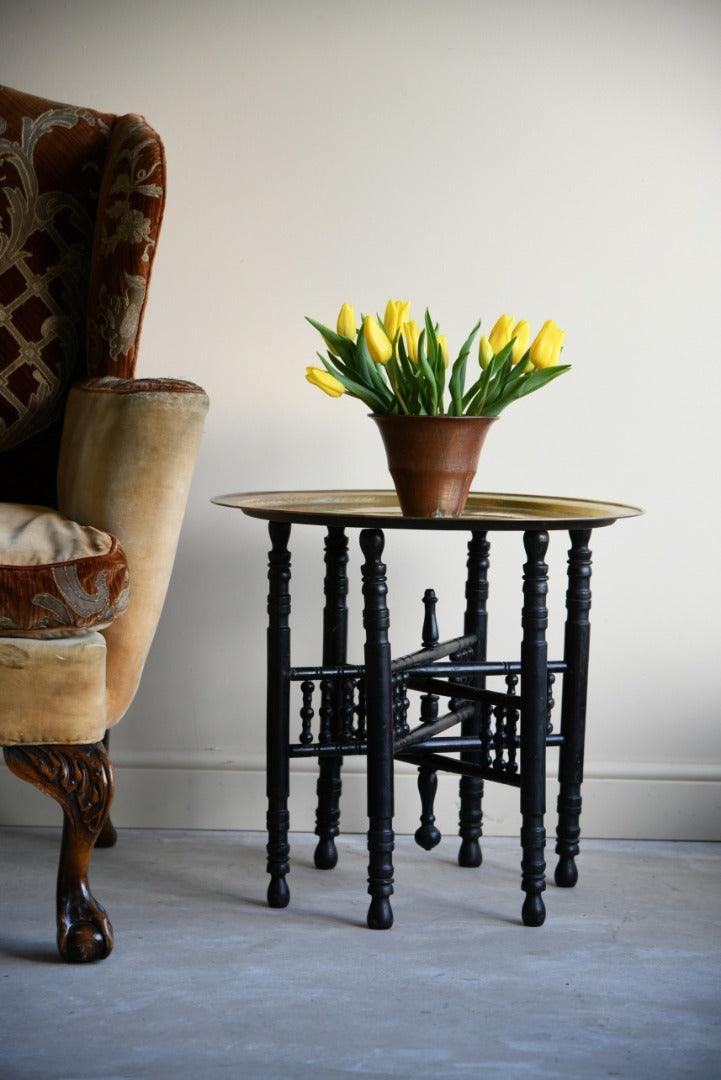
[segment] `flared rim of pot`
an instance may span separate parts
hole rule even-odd
[[[371,413],[367,415],[375,421],[393,420],[394,421],[412,421],[416,420],[431,421],[482,421],[489,422],[499,420],[499,415],[490,416],[474,415],[451,416],[446,414],[442,415],[426,415],[394,413]]]

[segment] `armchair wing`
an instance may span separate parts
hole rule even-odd
[[[126,613],[103,631],[107,644],[107,728],[111,727],[123,716],[133,699],[165,599],[208,403],[207,395],[193,383],[163,379],[124,379],[110,377],[85,380],[72,389],[68,399],[58,472],[58,506],[67,517],[110,533],[120,541],[130,569],[130,597]]]

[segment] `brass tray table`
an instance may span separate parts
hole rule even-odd
[[[546,747],[559,746],[556,885],[570,888],[577,882],[590,632],[591,531],[643,512],[634,506],[581,499],[511,494],[472,493],[460,519],[402,517],[394,491],[327,491],[246,492],[217,496],[212,501],[268,522],[271,545],[268,568],[267,694],[268,903],[276,908],[288,905],[290,760],[311,755],[319,759],[315,865],[328,870],[336,864],[340,815],[341,767],[345,755],[365,755],[367,762],[369,928],[386,929],[392,926],[394,758],[418,766],[422,818],[415,840],[428,850],[440,841],[432,808],[439,770],[460,774],[459,864],[480,866],[483,781],[499,782],[520,789],[522,920],[531,927],[544,923]],[[433,589],[425,590],[421,649],[411,654],[392,658],[386,568],[382,561],[386,530],[417,530],[469,532],[463,633],[449,640],[439,641]],[[290,533],[293,525],[325,529],[325,565],[322,658],[320,664],[295,668],[291,663]],[[520,657],[498,662],[486,658],[489,532],[522,532],[526,559],[523,569]],[[547,659],[547,553],[550,532],[564,531],[570,534],[564,650],[560,660]],[[347,663],[348,529],[360,529],[364,640],[364,664]],[[300,735],[296,743],[290,738],[290,693],[293,682],[301,685]],[[550,723],[554,680],[562,678],[560,731],[555,734]],[[410,727],[408,691],[420,691],[419,724]],[[490,689],[489,680],[504,679],[505,689]]]

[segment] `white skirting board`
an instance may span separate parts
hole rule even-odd
[[[117,784],[112,814],[116,827],[184,829],[264,830],[266,809],[264,762],[260,755],[231,755],[218,751],[137,754],[119,749],[113,756]],[[721,765],[587,762],[583,791],[582,834],[590,838],[721,841]],[[59,822],[61,812],[55,803],[3,767],[0,771],[0,826],[49,825]],[[515,836],[520,828],[518,790],[488,781],[485,786],[483,831],[487,835]],[[365,761],[361,758],[347,758],[343,768],[343,794],[341,802],[341,830],[353,833],[366,832],[365,803],[366,792]],[[315,785],[317,762],[306,760],[292,762],[290,810],[292,831],[313,831],[315,822]],[[418,826],[419,806],[414,767],[398,763],[395,776],[395,831],[412,834]],[[440,773],[435,810],[437,827],[450,840],[457,832],[458,804],[458,777]],[[555,833],[556,781],[548,779],[546,826],[550,842]]]

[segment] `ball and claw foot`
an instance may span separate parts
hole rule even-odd
[[[478,868],[482,863],[482,852],[480,842],[476,839],[463,839],[459,851],[458,858],[458,862],[461,867],[472,868]]]
[[[114,942],[113,930],[105,908],[92,896],[85,874],[82,883],[68,882],[67,878],[62,882],[57,915],[57,947],[62,960],[71,963],[88,963],[104,959],[112,950]]]
[[[383,930],[390,929],[393,924],[393,915],[390,900],[386,897],[380,898],[373,898],[370,904],[367,917],[367,924],[370,929],[379,930]]]
[[[268,887],[267,896],[268,905],[273,908],[284,908],[288,906],[290,898],[290,892],[285,877],[272,877]]]
[[[328,838],[319,840],[314,853],[314,864],[317,869],[326,870],[332,869],[336,866],[338,859],[338,854],[333,838]]]
[[[522,920],[524,925],[531,927],[537,927],[543,925],[546,915],[546,909],[540,895],[528,894],[522,908]]]
[[[71,924],[63,936],[63,940],[58,939],[58,947],[62,959],[70,963],[88,963],[106,958],[112,950],[113,944],[113,933],[106,917],[97,923],[85,920],[79,920]]]
[[[565,888],[570,888],[576,885],[578,878],[578,871],[573,856],[562,856],[557,865],[554,876],[555,883],[558,887]]]

